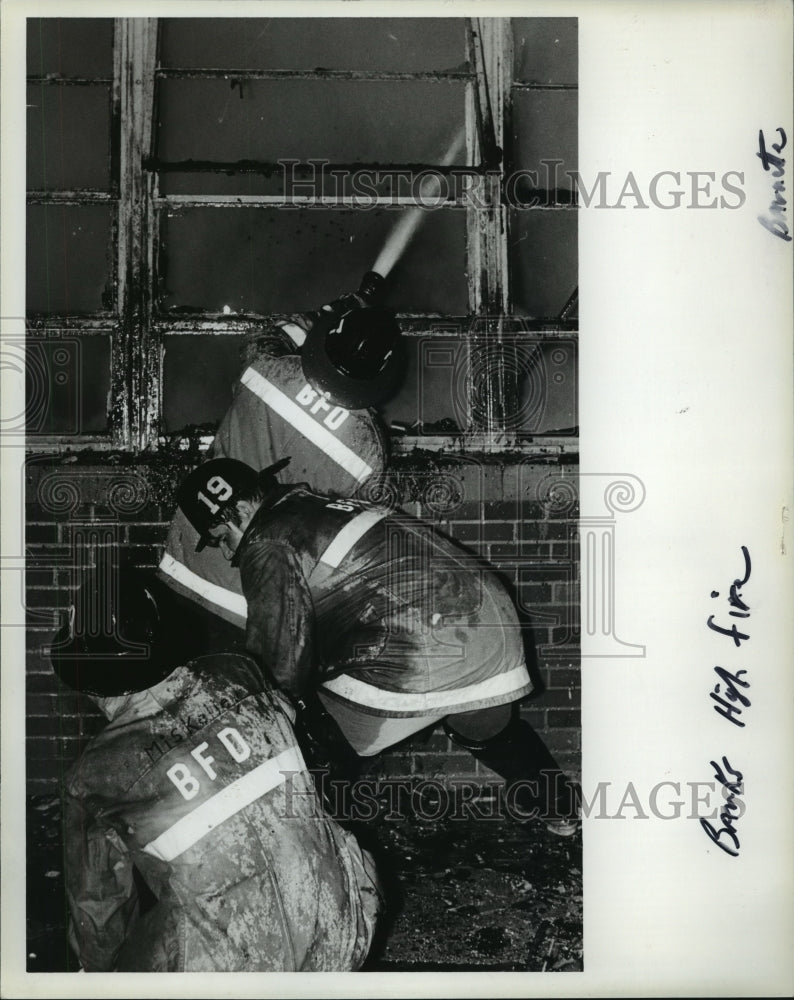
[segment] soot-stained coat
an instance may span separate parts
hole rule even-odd
[[[233,402],[221,422],[207,458],[231,457],[259,470],[289,456],[290,462],[279,474],[282,483],[308,482],[321,492],[344,497],[353,495],[364,483],[383,472],[387,459],[386,437],[376,412],[367,408],[349,410],[329,402],[308,383],[302,371],[300,350],[311,322],[309,314],[292,316],[292,322],[268,329],[258,342],[258,357],[247,366],[235,386]],[[179,508],[173,517],[159,571],[162,578],[174,589],[230,623],[244,630],[246,612],[238,575],[217,549],[208,547],[196,553],[197,533]]]
[[[248,610],[247,648],[285,690],[298,697],[319,683],[323,694],[382,716],[438,716],[512,702],[531,691],[518,618],[508,592],[486,564],[414,517],[354,500],[336,500],[300,487],[281,487],[267,498],[246,530],[236,555]]]
[[[65,810],[66,882],[71,915],[70,942],[87,971],[348,971],[361,966],[371,942],[380,899],[372,859],[360,849],[354,837],[323,814],[295,739],[289,702],[266,682],[250,657],[216,653],[179,668],[153,688],[115,700],[112,722],[93,740],[68,776]],[[141,916],[134,868],[158,901]]]

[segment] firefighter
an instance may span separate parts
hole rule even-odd
[[[247,613],[246,643],[249,651],[293,698],[306,701],[315,689],[322,708],[310,701],[311,728],[319,731],[318,712],[327,713],[358,756],[372,756],[443,718],[448,735],[507,780],[514,807],[526,816],[540,815],[553,832],[567,835],[576,832],[573,791],[540,737],[514,710],[517,701],[532,692],[517,615],[506,589],[487,565],[416,518],[352,499],[340,500],[312,492],[304,485],[279,484],[273,467],[260,473],[236,460],[217,459],[195,469],[179,488],[179,505],[199,534],[199,547],[215,547],[239,569]]]
[[[257,468],[269,466],[283,456],[289,456],[283,475],[285,482],[308,482],[323,493],[344,497],[352,495],[383,471],[387,460],[386,436],[374,406],[391,395],[399,384],[405,360],[399,328],[392,313],[380,307],[384,280],[374,272],[367,272],[357,293],[346,295],[313,313],[294,315],[281,324],[269,327],[257,341],[257,357],[246,367],[235,386],[233,402],[221,422],[207,457],[231,457]],[[170,586],[229,624],[245,629],[245,604],[241,597],[239,576],[214,548],[196,552],[198,536],[189,522],[178,509],[171,523],[159,574]]]
[[[155,581],[128,574],[103,614],[110,628],[91,627],[89,611],[99,592],[95,579],[84,586],[50,652],[54,670],[63,683],[94,700],[109,723],[92,741],[67,776],[65,804],[66,889],[70,910],[69,940],[85,971],[349,971],[361,967],[372,939],[380,898],[372,858],[360,849],[354,837],[322,812],[293,731],[294,712],[287,698],[272,687],[250,657],[220,652],[192,659],[190,622],[175,622],[167,591]],[[156,900],[147,910],[142,904],[149,894],[137,884],[141,878]],[[314,803],[309,811],[296,812],[294,802]]]

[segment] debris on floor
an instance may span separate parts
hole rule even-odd
[[[453,970],[499,969],[507,971],[573,971],[582,969],[582,901],[581,834],[568,838],[555,837],[541,823],[521,824],[505,817],[497,820],[468,819],[425,823],[413,818],[381,823],[377,831],[382,869],[389,871],[395,908],[383,947],[371,956],[369,965],[373,970],[418,971],[435,968]]]
[[[508,817],[427,820],[408,815],[396,819],[380,817],[356,830],[364,845],[375,852],[383,876],[389,908],[365,971],[580,971],[583,967],[581,833],[569,838],[556,837],[539,822],[523,824]],[[28,972],[69,971],[77,967],[66,938],[67,908],[64,891],[59,799],[39,798],[27,801],[27,862]]]

